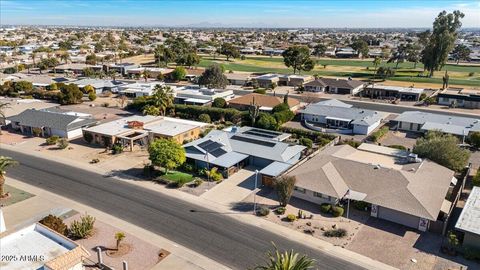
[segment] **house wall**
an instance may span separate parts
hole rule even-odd
[[[474,234],[466,231],[464,235],[463,246],[467,247],[468,246],[478,248],[480,248],[480,235]]]
[[[328,195],[322,195],[322,197],[315,196],[313,191],[307,189],[303,190],[306,192],[303,192],[297,188],[293,192],[292,196],[301,199],[318,204],[326,203],[335,204],[337,200],[336,198],[327,196]]]
[[[79,128],[77,129],[76,129],[66,132],[66,138],[69,139],[77,137],[82,136],[82,130],[83,129]]]
[[[178,134],[172,137],[173,136],[167,136],[162,134],[156,133],[154,133],[149,136],[149,140],[152,141],[157,138],[170,138],[174,140],[179,144],[183,144],[184,141],[188,141],[197,139],[199,136],[201,132],[200,127],[196,128],[183,133]]]
[[[374,130],[380,125],[381,121],[378,121],[372,125],[368,126],[364,125],[354,125],[353,128],[353,133],[358,134],[367,135],[371,133]]]
[[[378,209],[378,218],[379,218],[387,220],[409,227],[413,228],[418,229],[420,218],[409,214],[404,213],[391,209],[379,206]]]
[[[307,121],[310,122],[314,123],[325,124],[327,123],[326,118],[326,116],[320,115],[307,114],[303,113],[302,115],[302,119]]]
[[[267,159],[261,158],[259,157],[249,156],[249,165],[254,166],[261,168],[263,168],[267,166],[272,163],[272,161]]]
[[[399,130],[404,130],[408,131],[421,132],[421,128],[422,124],[411,123],[402,121],[399,121],[397,126]]]
[[[304,86],[305,90],[305,91],[318,92],[323,92],[325,90],[324,87],[318,86]]]

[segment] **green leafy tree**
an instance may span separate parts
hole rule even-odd
[[[143,109],[143,114],[146,115],[150,115],[157,116],[161,115],[161,112],[159,108],[155,106],[151,105],[146,105]]]
[[[460,60],[466,61],[470,59],[470,55],[472,51],[466,45],[460,44],[454,48],[454,49],[452,53],[453,58],[456,62],[458,65]]]
[[[177,81],[184,80],[187,74],[187,73],[184,67],[177,67],[172,71],[171,76],[171,78],[175,81]]]
[[[431,160],[454,171],[460,171],[467,165],[470,155],[469,151],[458,146],[459,142],[459,139],[450,134],[444,134],[438,131],[430,131],[423,137],[418,139],[413,151],[421,157],[430,159]]]
[[[96,65],[97,61],[97,56],[93,53],[91,54],[90,54],[86,56],[86,60],[85,63],[91,65]]]
[[[313,269],[315,265],[315,260],[309,258],[305,255],[301,255],[297,253],[292,250],[283,252],[283,253],[279,251],[277,247],[274,244],[274,251],[269,251],[267,254],[268,258],[268,262],[264,265],[256,266],[253,270],[304,270]]]
[[[25,81],[19,81],[14,83],[14,88],[16,92],[25,92],[32,91],[33,89],[33,84],[31,82]]]
[[[285,207],[286,207],[293,193],[296,181],[296,178],[293,176],[283,176],[275,180],[274,185],[277,195],[277,196],[280,206]]]
[[[309,71],[313,69],[315,65],[315,61],[310,58],[310,51],[308,47],[304,46],[292,46],[285,50],[282,54],[284,60],[284,64],[288,67],[292,67],[294,74],[301,71]]]
[[[166,115],[167,110],[173,106],[174,97],[173,92],[173,90],[168,86],[166,86],[156,85],[154,89],[154,93],[151,97],[152,102],[155,107],[159,108],[161,116],[162,115]]]
[[[207,114],[200,114],[198,118],[199,120],[200,121],[206,123],[211,123],[211,119],[209,115]]]
[[[62,84],[60,88],[60,93],[58,93],[58,100],[60,104],[64,105],[81,103],[82,101],[83,96],[83,92],[79,89],[77,85],[73,84],[66,85]]]
[[[318,57],[324,56],[325,52],[326,52],[327,48],[324,44],[318,44],[316,45],[315,45],[313,49],[314,49],[313,54]]]
[[[381,66],[383,67],[379,67],[376,73],[376,75],[384,80],[387,78],[392,77],[395,75],[395,70],[389,67],[385,67]]]
[[[18,162],[13,159],[13,158],[5,156],[0,156],[0,198],[4,198],[6,195],[4,192],[4,186],[5,182],[6,170],[10,167],[18,164]]]
[[[470,132],[469,139],[470,143],[475,147],[478,149],[480,149],[480,132]]]
[[[277,130],[279,127],[277,121],[273,115],[266,113],[260,113],[258,120],[255,125],[257,127],[264,129],[273,130]]]
[[[214,99],[212,103],[212,107],[221,108],[225,108],[227,105],[226,101],[225,100],[225,99],[218,97]]]
[[[375,57],[372,63],[373,63],[374,67],[374,73],[376,76],[378,66],[381,64],[382,59],[379,57]]]
[[[458,32],[462,24],[460,20],[464,17],[463,13],[457,10],[452,13],[447,13],[446,11],[442,11],[437,17],[433,23],[433,30],[425,39],[426,43],[422,52],[422,58],[421,60],[424,65],[424,69],[428,71],[431,78],[434,74],[434,71],[441,70],[445,64],[448,58],[448,54],[452,51],[456,38],[457,40]]]
[[[125,233],[121,232],[117,232],[114,237],[116,241],[116,249],[117,251],[120,247],[121,243],[126,237]]]
[[[363,58],[367,57],[369,52],[369,48],[367,43],[365,40],[361,39],[356,39],[351,45],[350,44],[351,48],[358,52],[361,56]]]
[[[229,61],[230,58],[237,58],[241,55],[240,54],[238,50],[233,44],[229,43],[223,43],[221,46],[220,50],[220,54],[224,55],[227,57],[227,61]]]
[[[222,89],[226,87],[228,83],[228,81],[227,77],[223,74],[224,70],[221,66],[217,64],[213,64],[206,69],[200,77],[198,81],[199,85],[201,85],[205,86],[209,88],[222,88]]]
[[[159,166],[164,168],[166,175],[168,172],[168,170],[172,170],[181,165],[186,161],[185,149],[181,145],[176,142],[172,140],[166,139],[157,139],[150,144],[148,148],[150,162],[155,166]]]

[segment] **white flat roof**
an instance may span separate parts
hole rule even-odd
[[[36,224],[34,224],[0,239],[0,248],[2,256],[14,256],[18,259],[10,261],[6,260],[3,260],[0,265],[0,269],[18,270],[33,269],[43,269],[44,264],[51,260],[60,256],[77,247],[77,245],[46,229]],[[28,256],[37,256],[38,260],[19,259],[23,255]]]
[[[421,88],[405,87],[396,86],[380,85],[370,85],[365,88],[372,88],[389,90],[393,91],[397,91],[403,93],[411,93],[420,94],[425,90]]]
[[[473,187],[473,188],[470,194],[458,220],[455,226],[458,230],[475,234],[480,236],[480,187]]]

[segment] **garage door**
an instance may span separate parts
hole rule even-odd
[[[340,94],[349,94],[351,93],[351,89],[341,88],[337,88],[337,93]]]
[[[414,216],[383,207],[379,207],[379,210],[378,217],[387,220],[400,224],[413,228],[417,229],[418,227],[419,222],[419,218]]]

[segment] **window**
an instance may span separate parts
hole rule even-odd
[[[410,130],[413,130],[413,123],[410,123]]]
[[[324,198],[323,197],[323,195],[321,193],[315,192],[313,193],[314,197]]]
[[[306,189],[305,189],[295,186],[294,190],[301,193],[306,193]]]

